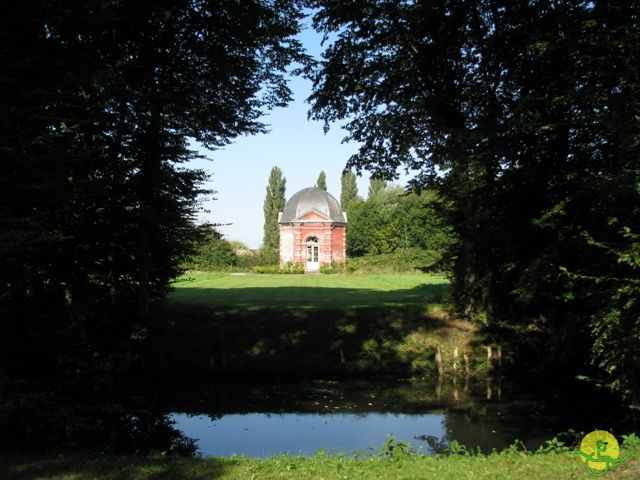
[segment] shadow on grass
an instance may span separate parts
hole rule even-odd
[[[309,308],[384,307],[410,305],[426,305],[441,302],[448,285],[444,283],[438,284],[425,284],[409,289],[395,289],[387,291],[374,289],[311,287],[301,286],[224,288],[204,288],[190,287],[177,289],[170,297],[172,302],[184,304],[201,304],[212,306],[228,308],[232,307],[258,309],[266,308],[303,307]]]
[[[158,458],[111,455],[104,456],[96,452],[53,455],[49,454],[16,454],[0,457],[0,475],[3,480],[32,480],[44,478],[63,479],[128,480],[135,478],[142,478],[150,480],[180,480],[184,479],[197,480],[214,479],[223,475],[225,467],[232,464],[234,460],[210,459],[196,460],[188,458],[172,457]]]
[[[149,332],[146,368],[162,372],[173,371],[261,374],[343,375],[356,374],[409,374],[433,371],[435,350],[438,346],[464,344],[471,333],[468,325],[451,321],[441,310],[427,310],[426,303],[441,300],[445,285],[422,285],[416,288],[386,292],[346,288],[336,289],[301,287],[232,289],[226,293],[225,307],[197,302],[173,301],[157,314],[155,327]],[[292,299],[289,306],[270,306],[269,299],[280,296]],[[202,288],[202,295],[224,295],[223,291]],[[320,307],[312,307],[314,299],[321,298]],[[330,308],[326,306],[328,297],[335,299]]]

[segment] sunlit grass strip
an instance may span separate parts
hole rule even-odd
[[[59,480],[104,479],[156,480],[211,479],[341,479],[474,479],[509,480],[534,478],[538,480],[554,479],[588,478],[581,461],[565,453],[528,454],[522,453],[496,453],[488,455],[433,457],[408,456],[401,458],[354,458],[319,454],[313,457],[278,456],[266,459],[257,459],[245,457],[215,458],[146,457],[82,453],[59,455],[20,455],[0,457],[0,477],[7,480],[29,480],[42,479]],[[640,461],[629,461],[607,475],[607,479],[640,478]]]
[[[440,347],[449,362],[454,346],[467,353],[474,329],[469,325],[461,326],[449,319],[442,304],[449,282],[442,276],[423,274],[309,275],[288,275],[232,274],[212,272],[191,272],[175,283],[175,290],[158,314],[160,329],[151,331],[147,345],[148,367],[160,371],[180,371],[234,374],[297,374],[322,376],[364,374],[419,374],[432,372],[435,352]]]
[[[440,304],[448,283],[445,277],[437,275],[417,274],[322,275],[271,275],[249,274],[238,275],[214,272],[190,272],[174,283],[175,290],[168,299],[174,303],[247,308],[278,307],[312,307],[316,308],[373,307],[388,307],[410,305],[432,306]]]

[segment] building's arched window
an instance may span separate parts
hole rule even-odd
[[[306,243],[307,249],[307,262],[316,263],[319,261],[319,241],[317,237],[312,236],[308,238]]]

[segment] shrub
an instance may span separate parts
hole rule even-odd
[[[268,266],[257,266],[252,268],[251,270],[253,273],[264,274],[277,274],[281,273],[280,267],[271,265],[266,265]]]
[[[340,272],[341,270],[332,264],[322,264],[319,269],[320,273],[325,274],[335,274]]]
[[[259,250],[250,254],[239,255],[237,265],[238,269],[243,270],[248,270],[253,271],[253,267],[265,267],[267,266],[279,268],[279,255],[277,250],[269,248],[262,248]]]
[[[196,251],[194,255],[184,263],[183,267],[190,270],[212,271],[229,270],[234,268],[238,263],[238,256],[236,255],[232,246],[223,236],[212,227],[208,226],[203,227],[204,232],[202,240],[196,247]]]
[[[301,274],[305,273],[304,267],[299,263],[289,262],[281,268],[277,265],[271,265],[259,266],[253,267],[251,271],[255,273],[262,274]]]
[[[305,272],[304,266],[301,263],[297,262],[287,262],[287,264],[282,268],[280,273],[289,274],[304,274]]]
[[[359,257],[347,258],[346,270],[350,272],[358,271],[365,272],[383,273],[390,272],[405,272],[437,270],[439,258],[433,251],[413,248],[411,249],[404,249],[391,253],[371,255],[366,255]]]
[[[348,271],[346,262],[341,262],[334,261],[329,265],[325,264],[320,266],[320,273],[324,274],[328,274],[345,273]]]
[[[323,274],[334,274],[339,272],[331,265],[321,265],[319,271]]]
[[[636,454],[640,454],[640,438],[634,433],[630,433],[632,434],[622,435],[621,437],[623,441],[623,447],[626,449],[636,453]]]

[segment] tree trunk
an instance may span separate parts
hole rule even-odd
[[[141,165],[141,208],[139,224],[138,247],[139,268],[138,275],[138,281],[139,285],[137,303],[137,317],[143,320],[147,318],[149,311],[149,303],[151,295],[151,284],[153,264],[152,251],[151,247],[153,240],[154,221],[156,212],[156,191],[159,186],[159,181],[161,170],[161,162],[159,146],[160,138],[160,114],[158,106],[154,105],[152,109],[151,116],[141,147],[142,160]]]

